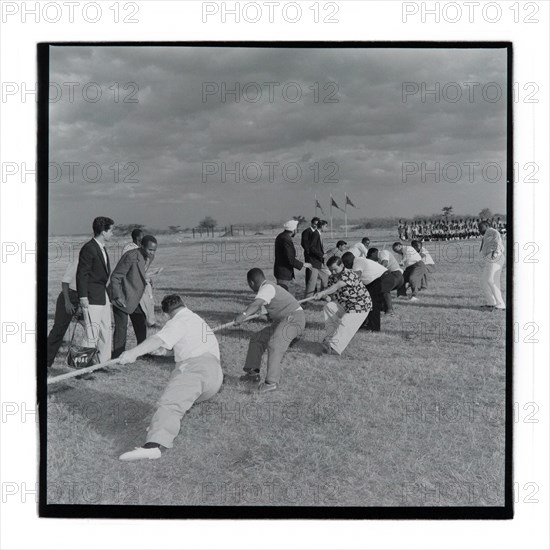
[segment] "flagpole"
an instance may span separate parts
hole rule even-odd
[[[346,239],[348,236],[348,232],[347,213],[347,204],[348,200],[347,197],[347,193],[345,193],[345,211],[344,209],[345,215],[345,233]]]
[[[332,208],[332,204],[333,200],[332,197],[332,193],[330,196],[331,201],[330,202],[330,217],[331,235],[331,240],[334,236],[333,235],[333,227]]]
[[[315,217],[317,217],[318,213],[318,205],[317,207],[318,202],[317,199],[317,195],[315,193]]]

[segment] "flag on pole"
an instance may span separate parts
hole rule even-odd
[[[356,207],[351,200],[347,194],[346,192],[346,205],[348,204],[353,207],[356,208]]]
[[[321,212],[324,216],[324,212],[321,205],[320,204],[317,198],[315,200],[315,207],[320,209]]]
[[[337,204],[334,200],[331,194],[331,206],[333,206],[342,211],[343,211]]]

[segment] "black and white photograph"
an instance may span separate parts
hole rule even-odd
[[[119,517],[318,518],[511,518],[512,312],[512,43],[506,42],[468,43],[183,43],[52,43],[39,45],[39,172],[42,216],[39,221],[38,366],[41,401],[41,515],[62,517]]]
[[[549,258],[548,247],[550,116],[550,2],[503,0],[279,0],[7,0],[0,3],[0,548],[8,550],[291,550],[544,550],[550,547],[548,488],[550,484]]]

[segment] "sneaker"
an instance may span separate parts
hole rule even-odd
[[[274,391],[278,389],[278,384],[276,383],[269,383],[266,381],[259,384],[258,389],[257,388],[258,393],[266,393]]]
[[[248,371],[238,379],[242,382],[259,382],[261,377],[260,378],[260,373],[256,371]]]
[[[411,296],[409,300],[409,301],[413,302],[417,302],[420,300],[415,296]]]
[[[126,452],[119,456],[119,460],[124,461],[135,461],[139,460],[148,459],[153,460],[161,458],[162,454],[159,447],[149,448],[140,447],[136,447],[133,451]]]

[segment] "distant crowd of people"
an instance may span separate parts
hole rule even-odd
[[[431,220],[399,220],[397,228],[399,239],[403,241],[413,240],[430,241],[442,241],[455,240],[476,239],[481,237],[479,229],[479,224],[483,221],[487,222],[490,227],[497,230],[501,235],[505,235],[507,230],[507,223],[499,217],[494,217],[489,220],[470,218],[446,220],[445,219]]]

